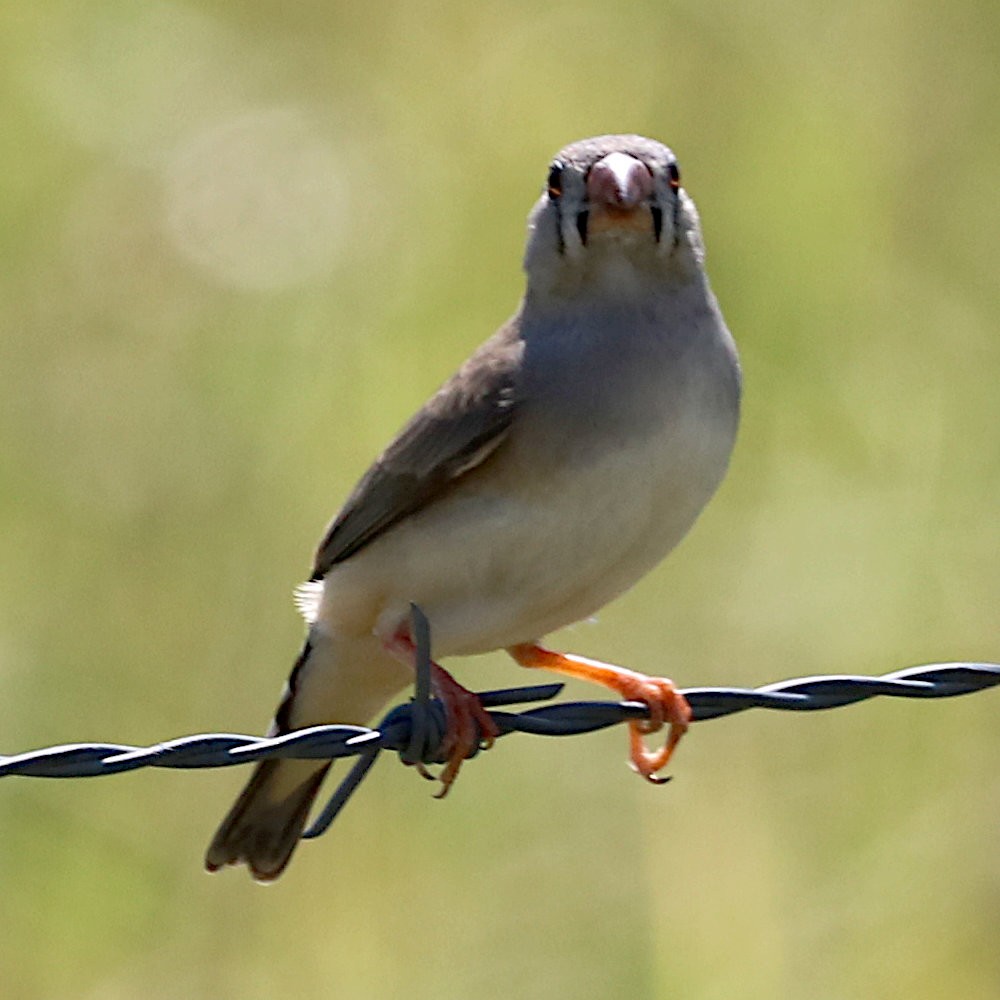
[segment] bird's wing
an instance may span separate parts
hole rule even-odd
[[[326,533],[316,553],[312,581],[322,579],[334,565],[351,557],[396,523],[426,506],[452,483],[487,459],[501,445],[509,430],[518,403],[516,379],[523,351],[518,314],[485,343],[406,425],[361,479]]]

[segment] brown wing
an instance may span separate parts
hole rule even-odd
[[[517,405],[516,377],[523,351],[519,313],[486,342],[410,421],[363,476],[330,527],[316,554],[312,580],[322,579],[333,566],[356,553],[397,522],[421,509],[464,473],[479,465],[502,443],[510,427]]]

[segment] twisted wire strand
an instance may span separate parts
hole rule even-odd
[[[70,778],[102,776],[148,767],[191,769],[225,767],[271,758],[320,759],[358,758],[303,838],[313,838],[325,831],[370,770],[381,751],[395,751],[406,764],[442,764],[440,748],[448,724],[442,703],[430,695],[430,638],[425,616],[414,606],[412,612],[417,658],[416,698],[389,711],[375,728],[343,725],[319,725],[271,738],[221,733],[187,736],[145,747],[106,743],[82,743],[54,746],[14,755],[0,755],[0,777],[16,776]],[[1000,685],[1000,664],[957,662],[912,667],[879,676],[825,675],[791,679],[756,688],[704,687],[681,689],[692,710],[692,722],[702,722],[757,708],[786,711],[818,711],[849,705],[876,697],[933,698],[956,697]],[[626,721],[648,717],[648,706],[639,702],[567,702],[516,712],[498,710],[513,705],[552,700],[565,686],[555,683],[484,692],[479,696],[502,736],[515,732],[547,736],[569,736],[594,732]]]

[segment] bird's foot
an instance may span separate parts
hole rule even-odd
[[[668,763],[675,748],[686,731],[691,720],[691,710],[685,698],[669,679],[649,676],[625,668],[576,656],[554,652],[532,643],[509,646],[508,653],[522,666],[547,669],[573,677],[598,683],[619,693],[624,700],[645,702],[649,711],[649,719],[629,721],[631,767],[650,783],[663,784],[670,778],[657,775]],[[659,751],[650,751],[645,745],[642,738],[661,729],[664,724],[670,725],[666,742]]]
[[[631,767],[650,783],[663,784],[671,779],[657,775],[668,764],[674,750],[687,730],[691,719],[691,710],[686,700],[669,679],[637,674],[624,678],[622,686],[618,689],[626,700],[645,702],[651,717],[647,720],[634,720],[629,723],[630,735]],[[665,723],[669,726],[666,742],[659,751],[651,751],[645,745],[642,736],[659,731]]]
[[[435,797],[444,799],[457,777],[463,761],[472,756],[480,749],[489,749],[501,733],[477,695],[462,686],[436,662],[431,661],[431,685],[435,695],[442,703],[445,709],[446,729],[438,750],[445,766],[439,774],[433,774],[424,763],[418,762],[414,765],[420,774],[427,779],[440,781],[441,786]],[[385,644],[388,651],[398,659],[415,667],[417,658],[416,647],[407,629],[402,629]]]
[[[437,696],[444,704],[447,721],[447,729],[441,745],[441,753],[445,760],[445,767],[437,777],[442,786],[435,797],[440,799],[445,797],[457,777],[463,761],[480,749],[490,749],[499,734],[499,729],[483,706],[478,695],[461,685],[446,671],[437,664],[432,664],[432,685]],[[430,775],[423,769],[425,776]]]

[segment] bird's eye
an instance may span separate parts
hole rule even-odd
[[[563,165],[558,161],[551,166],[547,181],[547,191],[548,195],[551,200],[556,200],[562,195],[562,179]]]
[[[671,189],[676,190],[680,188],[681,184],[681,178],[679,168],[675,162],[670,162],[667,168],[668,178],[668,182]]]

